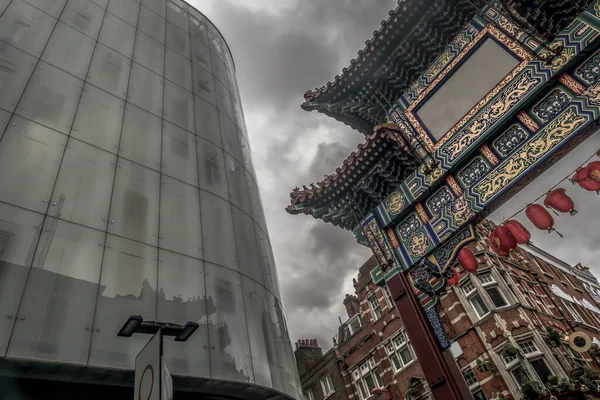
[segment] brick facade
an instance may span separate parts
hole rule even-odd
[[[345,384],[340,368],[339,358],[336,349],[332,348],[328,352],[324,354],[316,339],[308,339],[296,341],[296,346],[295,355],[301,381],[303,394],[308,398],[308,392],[312,392],[312,399],[317,400],[348,400]],[[325,396],[322,381],[328,376],[330,377],[332,386],[334,391]]]
[[[456,343],[455,360],[464,373],[473,372],[469,377],[470,389],[481,399],[495,399],[499,392],[513,399],[520,399],[520,391],[515,376],[521,369],[531,376],[549,374],[566,379],[574,361],[600,369],[588,353],[581,354],[571,351],[566,344],[553,348],[546,343],[546,331],[549,326],[564,337],[575,330],[583,332],[596,340],[600,339],[600,307],[592,289],[599,284],[585,266],[570,267],[559,260],[552,261],[551,256],[518,249],[507,257],[499,257],[490,249],[487,238],[494,224],[484,221],[477,228],[481,240],[470,245],[479,262],[478,270],[473,274],[466,273],[456,266],[461,278],[458,285],[448,288],[441,298],[438,310],[447,333]],[[405,399],[410,386],[426,400],[428,396],[421,366],[408,346],[402,342],[403,321],[384,289],[372,283],[369,271],[376,265],[372,257],[360,269],[354,285],[362,327],[356,331],[343,332],[343,326],[334,340],[334,351],[327,352],[337,357],[337,368],[345,383],[347,399]],[[372,376],[369,371],[376,372],[380,381],[381,394],[367,395],[365,390],[361,391],[361,379]],[[507,363],[500,352],[509,344],[522,350],[523,356]],[[495,372],[481,372],[477,360],[493,364]],[[354,315],[348,305],[350,296],[344,300],[350,318]],[[305,379],[301,376],[304,389]]]

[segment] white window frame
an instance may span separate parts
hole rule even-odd
[[[498,283],[491,272],[492,271],[488,271],[477,275],[477,277],[490,301],[490,302],[494,307],[494,309],[500,309],[506,307],[510,305],[505,295],[501,289]],[[500,306],[496,306],[493,301],[488,291],[489,288],[495,288],[502,299],[506,305]],[[490,277],[484,284],[482,277]]]
[[[334,390],[332,379],[330,374],[328,374],[320,380],[321,387],[323,391],[324,397],[325,398],[329,397],[331,394],[335,393],[335,388]]]
[[[469,302],[470,306],[474,310],[475,314],[478,318],[478,320],[483,318],[489,314],[490,310],[488,306],[478,290],[475,284],[470,279],[461,285],[461,289],[464,295]],[[473,299],[478,296],[481,301],[487,310],[487,312],[480,314],[476,306],[475,308]]]
[[[381,307],[381,303],[380,303],[376,293],[375,292],[369,296],[367,300],[368,300],[371,310],[373,317],[373,321],[376,321],[383,317],[383,311]],[[379,315],[377,315],[377,311],[378,309]],[[373,302],[374,300],[375,304],[374,306]]]
[[[388,304],[389,308],[393,310],[395,305],[390,292],[387,286],[383,286],[382,288],[382,292],[383,292]]]
[[[314,395],[312,390],[307,390],[309,391],[304,392],[304,400],[314,400]]]
[[[570,313],[576,322],[585,322],[579,313],[572,304],[568,300],[562,299],[561,300],[565,307]]]
[[[408,367],[416,361],[415,353],[405,331],[398,332],[398,334],[391,338],[385,346],[387,353],[395,372],[396,373]],[[401,354],[406,354],[407,351],[410,356],[411,360],[405,361]]]
[[[358,397],[362,400],[366,400],[371,397],[371,392],[372,388],[370,390],[366,379],[370,376],[376,387],[382,387],[382,381],[373,358],[372,357],[362,363],[352,371],[352,377],[358,393]]]
[[[533,379],[544,385],[546,384],[538,374],[532,363],[533,362],[540,360],[545,364],[551,375],[556,375],[556,373],[548,362],[537,341],[532,337],[519,339],[517,342],[516,347],[522,351],[524,358],[514,357],[509,358],[502,355],[502,358],[506,365],[506,369],[510,374],[517,387],[521,387],[514,373],[519,366],[525,373],[529,379]]]

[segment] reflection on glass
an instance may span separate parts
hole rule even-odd
[[[227,201],[209,193],[201,191],[201,201],[202,229],[204,244],[204,259],[213,263],[226,266],[238,270],[236,253],[233,249],[235,244],[231,212],[231,206]]]
[[[32,261],[43,219],[43,215],[15,207],[0,203],[0,315],[5,317],[0,319],[0,356],[4,356],[5,354],[28,273]]]
[[[0,108],[13,112],[16,107],[21,94],[27,83],[34,69],[37,62],[35,58],[16,48],[0,41],[0,86],[2,89],[0,92]]]
[[[215,312],[209,315],[209,334],[212,374],[213,378],[221,378],[241,381],[254,382],[254,376],[244,307],[239,273],[213,264],[205,263],[207,296],[215,304]]]
[[[85,365],[87,361],[91,335],[91,327],[102,260],[104,233],[53,218],[48,218],[45,224],[27,283],[7,356],[25,359],[59,360],[63,362]]]
[[[156,320],[156,292],[158,253],[156,248],[108,234],[106,244],[98,293],[97,304],[89,363],[95,366],[133,369],[135,357],[147,342],[148,337],[144,335],[134,335],[129,338],[116,337],[116,333],[130,315],[140,315],[147,320]]]
[[[164,339],[164,353],[171,373],[179,375],[210,377],[209,349],[208,344],[208,315],[215,313],[215,306],[212,300],[206,297],[204,271],[203,262],[162,250],[159,255],[160,261],[158,268],[158,321],[168,321],[178,324],[184,324],[189,321],[197,322],[200,326],[188,341],[184,343],[175,342],[170,339]]]

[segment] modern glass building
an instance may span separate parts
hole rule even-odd
[[[201,326],[186,344],[165,340],[165,355],[181,398],[205,398],[200,393],[246,399],[299,398],[299,384],[254,170],[230,51],[218,30],[198,10],[179,0],[0,0],[0,377],[0,398],[41,398],[48,389],[67,394],[60,398],[105,398],[108,390],[114,398],[131,398],[135,357],[150,337],[142,335],[119,339],[117,331],[130,315],[173,323],[198,322]],[[85,391],[85,396],[67,397],[72,392]]]

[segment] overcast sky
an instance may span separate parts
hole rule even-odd
[[[206,14],[220,29],[232,51],[261,192],[293,342],[300,338],[317,338],[324,348],[328,348],[339,324],[338,317],[347,318],[342,302],[345,293],[353,293],[352,278],[356,276],[359,267],[370,255],[370,251],[356,244],[351,233],[305,216],[291,216],[285,212],[291,188],[321,180],[324,174],[332,173],[364,138],[358,133],[338,122],[315,112],[309,113],[300,109],[304,91],[319,87],[335,77],[357,54],[395,5],[397,0],[190,0],[198,9]],[[572,186],[569,182],[565,187],[578,203],[581,213],[574,217],[557,217],[557,225],[566,238],[534,231],[534,242],[573,263],[582,262],[594,269],[600,240],[599,228],[583,222],[599,213],[600,197]],[[493,219],[499,222],[542,193],[559,179],[577,166],[578,158],[588,158],[600,145],[600,137],[596,135],[573,156],[547,173],[524,193],[494,214]],[[525,215],[516,217],[525,223]]]

